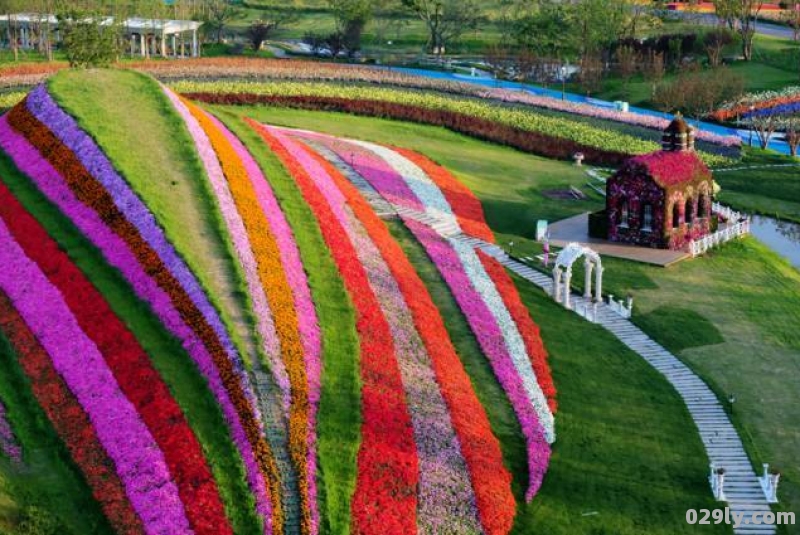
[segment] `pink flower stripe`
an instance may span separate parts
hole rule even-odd
[[[192,533],[176,486],[172,480],[163,455],[149,431],[130,402],[122,393],[111,371],[97,348],[81,329],[59,291],[50,282],[36,264],[31,261],[13,238],[4,221],[0,221],[0,285],[50,356],[55,367],[88,415],[102,444],[115,464],[132,505],[141,518],[148,534]]]
[[[316,480],[317,464],[316,445],[317,441],[316,420],[321,392],[321,334],[316,311],[307,277],[293,233],[263,172],[251,154],[238,138],[229,131],[222,123],[212,116],[212,120],[230,143],[241,160],[256,193],[257,199],[269,223],[281,255],[281,262],[285,269],[285,274],[292,292],[304,354],[308,387],[309,410],[308,415],[308,432],[307,473],[309,501],[311,506],[312,526],[318,528],[320,519],[317,498],[317,484]]]
[[[415,327],[413,319],[397,283],[380,253],[361,224],[346,206],[346,200],[325,169],[309,156],[303,148],[275,129],[269,129],[312,178],[353,244],[383,311],[390,325],[414,429],[420,464],[420,487],[417,514],[419,533],[440,533],[444,528],[457,529],[458,533],[480,533],[480,525],[469,473],[461,453],[448,411],[431,366],[431,360]]]
[[[7,117],[3,115],[0,119],[0,146],[20,170],[32,180],[43,194],[61,210],[102,253],[107,261],[121,272],[141,299],[147,301],[166,327],[181,340],[182,344],[206,378],[231,427],[232,437],[243,458],[249,482],[257,501],[267,494],[266,486],[257,466],[255,458],[235,409],[209,353],[192,329],[184,323],[168,295],[144,270],[125,242],[104,223],[96,212],[78,200],[60,175],[23,136],[19,134],[8,124]],[[269,510],[264,511],[262,506],[260,512],[270,519]]]
[[[271,370],[282,393],[284,407],[287,412],[290,402],[290,385],[284,364],[280,357],[280,346],[271,309],[258,276],[257,265],[243,221],[237,209],[221,167],[210,141],[200,125],[187,108],[172,91],[162,88],[184,122],[193,140],[204,166],[239,259],[243,268],[257,322],[258,333],[262,339],[265,352],[269,360]]]

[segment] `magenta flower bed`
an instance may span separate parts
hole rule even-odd
[[[0,264],[5,268],[0,271],[0,285],[50,356],[56,369],[86,412],[93,425],[99,439],[113,461],[133,506],[141,518],[148,533],[190,533],[189,523],[176,486],[172,481],[163,454],[133,406],[122,393],[111,371],[96,347],[81,329],[61,295],[36,265],[27,257],[11,235],[4,222],[0,221]]]

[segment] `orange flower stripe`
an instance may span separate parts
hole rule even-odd
[[[281,352],[290,381],[291,400],[289,419],[289,443],[290,457],[296,469],[300,494],[301,516],[301,532],[307,534],[311,532],[312,521],[308,490],[307,452],[308,416],[310,407],[303,349],[292,291],[281,263],[280,251],[267,219],[261,208],[243,163],[230,143],[206,114],[186,99],[181,99],[201,126],[208,137],[221,165],[235,203],[244,223],[257,264],[260,279],[275,319],[275,325],[280,341]],[[282,518],[274,521],[273,528],[276,533],[282,533]],[[280,489],[272,489],[271,495],[280,498]]]

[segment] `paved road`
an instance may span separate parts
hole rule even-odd
[[[790,40],[794,38],[792,29],[786,26],[758,21],[755,26],[757,33],[769,36],[782,38]],[[720,18],[713,14],[706,14],[690,13],[674,11],[669,13],[676,17],[682,18],[699,22],[699,23],[711,26],[716,26],[720,24]]]

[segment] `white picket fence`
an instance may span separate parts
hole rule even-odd
[[[725,227],[712,234],[704,236],[696,240],[689,242],[689,252],[694,257],[703,254],[710,249],[724,243],[750,233],[750,217],[743,214],[719,203],[713,203],[712,210],[726,219],[727,223]]]

